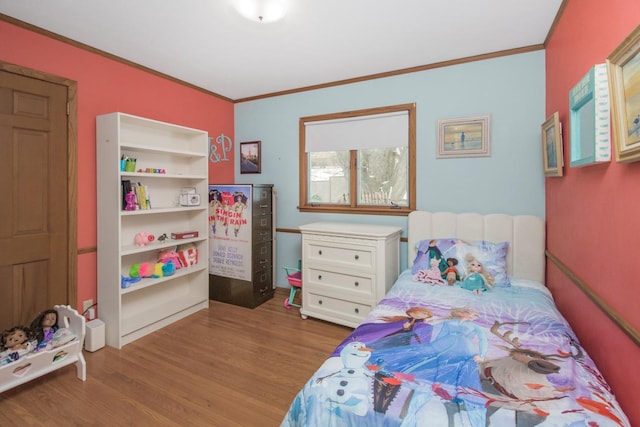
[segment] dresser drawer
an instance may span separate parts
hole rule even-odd
[[[309,290],[303,303],[303,308],[302,313],[327,320],[332,321],[354,327],[361,323],[372,309],[371,305],[359,303],[332,297]]]
[[[324,288],[328,293],[335,292],[341,292],[346,291],[350,293],[355,297],[366,298],[373,298],[373,278],[360,275],[345,274],[319,268],[310,267],[305,269],[303,276],[304,278],[303,282],[305,286],[309,286],[313,288]]]
[[[361,271],[372,271],[376,257],[376,248],[371,246],[358,245],[353,243],[353,238],[350,243],[346,243],[317,240],[307,240],[305,243],[305,261],[314,264],[318,263],[323,264],[337,265],[349,268],[355,268]]]

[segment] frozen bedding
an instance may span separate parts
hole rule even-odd
[[[628,426],[629,422],[621,410],[611,390],[561,314],[557,310],[550,294],[544,286],[534,281],[510,278],[510,286],[497,286],[479,295],[457,286],[431,285],[415,280],[411,269],[406,269],[385,297],[350,336],[341,343],[298,393],[283,421],[282,426],[588,426]]]

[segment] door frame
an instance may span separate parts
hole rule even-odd
[[[48,73],[0,61],[0,70],[19,75],[61,85],[67,87],[67,195],[67,215],[68,237],[67,295],[69,300],[66,304],[76,307],[78,294],[77,283],[77,259],[78,255],[77,236],[77,82]]]

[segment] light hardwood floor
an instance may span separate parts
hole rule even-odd
[[[39,426],[150,426],[163,425],[186,426],[279,426],[294,396],[335,347],[350,333],[352,329],[314,319],[301,319],[297,307],[286,310],[282,305],[289,291],[278,287],[274,298],[253,310],[213,301],[210,307],[119,349],[106,347],[94,353],[85,352],[87,363],[87,382],[77,380],[75,366],[66,367],[16,388],[0,394],[0,426],[20,425]]]

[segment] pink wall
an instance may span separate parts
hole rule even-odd
[[[233,103],[123,64],[4,22],[0,20],[0,60],[77,81],[78,127],[77,131],[78,147],[78,249],[96,247],[96,182],[95,117],[100,114],[118,111],[208,131],[214,142],[223,134],[233,141],[234,129]],[[78,307],[87,298],[97,299],[96,252],[78,255]],[[209,182],[234,182],[233,149],[226,156],[210,156]]]
[[[640,163],[621,164],[613,162],[582,168],[565,168],[564,178],[546,178],[547,248],[592,289],[603,300],[636,329],[640,331],[639,286],[635,269],[639,252],[638,239],[640,235],[640,200],[637,196],[640,179]],[[547,116],[558,110],[563,127],[565,164],[567,164],[571,136],[569,130],[569,91],[592,65],[605,62],[607,57],[639,23],[640,5],[639,0],[587,0],[575,1],[569,0],[560,22],[548,43],[546,51],[546,110]],[[547,282],[562,312],[572,324],[580,340],[611,385],[620,403],[634,425],[640,425],[640,390],[640,370],[637,365],[640,358],[640,349],[607,317],[552,263],[547,262]]]

